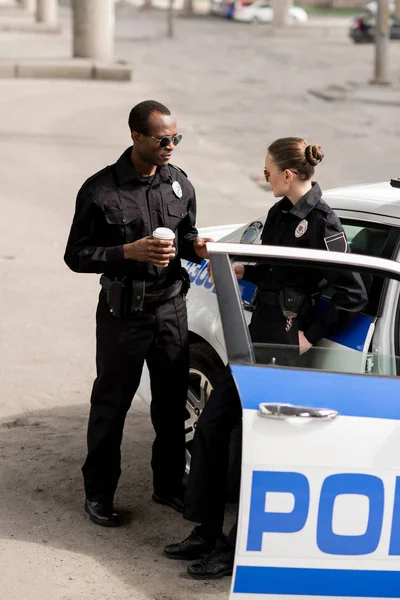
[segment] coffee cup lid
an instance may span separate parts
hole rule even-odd
[[[152,234],[154,238],[165,240],[171,240],[175,239],[175,234],[171,229],[163,227],[159,227]]]

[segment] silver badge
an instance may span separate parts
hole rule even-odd
[[[295,237],[298,238],[299,238],[305,234],[308,228],[308,221],[304,219],[297,225],[295,232]]]
[[[178,181],[174,181],[172,185],[172,188],[175,195],[179,198],[181,198],[183,194],[181,186]]]

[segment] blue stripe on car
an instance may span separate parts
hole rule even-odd
[[[398,598],[400,587],[400,571],[381,571],[326,569],[237,566],[236,571],[233,592],[243,594],[303,595],[314,596],[380,598]]]
[[[399,400],[400,380],[394,377],[377,377],[369,375],[356,375],[292,369],[291,370],[274,367],[231,365],[231,369],[237,384],[244,409],[257,410],[261,402],[285,403],[293,402],[297,405],[318,408],[328,408],[338,411],[339,415],[359,417],[400,420],[400,404]]]

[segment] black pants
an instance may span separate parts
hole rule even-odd
[[[212,537],[218,536],[222,531],[224,519],[226,497],[230,438],[232,430],[237,426],[242,417],[241,401],[229,367],[226,367],[220,381],[212,393],[199,419],[193,441],[191,466],[186,495],[184,517],[189,520],[202,524],[205,533]],[[286,320],[279,309],[266,305],[259,304],[253,314],[249,329],[253,343],[262,343],[291,345],[291,348],[271,351],[271,355],[278,356],[277,364],[293,364],[298,356],[298,328],[296,320],[289,332],[285,331]],[[233,545],[236,537],[236,523],[227,538]]]
[[[152,453],[153,484],[155,493],[163,496],[181,493],[185,464],[185,432],[184,427],[189,376],[189,353],[186,302],[180,295],[156,307],[149,308],[127,319],[117,319],[110,314],[103,291],[100,296],[96,317],[97,325],[97,376],[93,387],[87,439],[88,455],[82,469],[86,495],[89,500],[105,502],[112,501],[121,472],[120,462],[121,456],[120,449],[126,415],[140,382],[144,361],[146,360],[150,373],[152,398],[151,407],[151,419],[156,433]]]

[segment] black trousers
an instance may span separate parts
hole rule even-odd
[[[151,417],[155,432],[155,438],[152,451],[153,484],[155,493],[164,496],[181,494],[185,463],[185,431],[186,405],[189,376],[189,352],[186,302],[181,294],[157,307],[149,308],[126,319],[117,319],[110,314],[104,292],[101,292],[96,315],[97,352],[96,356],[97,374],[93,387],[87,438],[88,454],[82,469],[86,496],[90,501],[112,502],[121,472],[121,454],[120,449],[126,415],[140,382],[144,361],[146,360],[150,373],[152,398],[151,407]]]
[[[241,402],[229,365],[224,371],[218,384],[213,391],[199,419],[193,441],[191,467],[185,499],[184,518],[201,524],[210,537],[219,535],[223,528],[227,487],[230,436],[232,431],[239,423],[242,417]],[[259,304],[253,314],[249,329],[253,343],[263,343],[288,345],[292,348],[271,351],[271,355],[278,356],[277,364],[294,364],[298,355],[298,326],[295,320],[289,332],[285,331],[286,320],[279,309],[266,305]],[[237,526],[236,522],[228,537],[228,541],[234,546]]]

